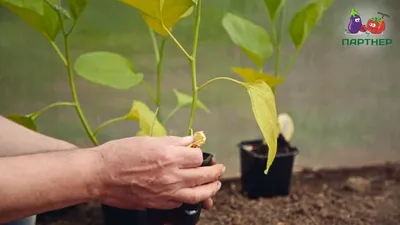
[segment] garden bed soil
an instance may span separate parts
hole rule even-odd
[[[233,225],[350,225],[400,225],[400,163],[388,163],[388,164],[349,169],[322,170],[314,171],[308,168],[293,175],[292,192],[288,197],[278,197],[269,199],[249,200],[240,194],[240,184],[239,180],[224,181],[222,189],[215,197],[215,205],[213,209],[202,213],[199,225],[218,225],[222,224]],[[54,213],[43,214],[38,217],[38,225],[103,225],[100,206],[94,203],[90,203],[70,208]]]

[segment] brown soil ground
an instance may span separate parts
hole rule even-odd
[[[215,206],[212,210],[202,213],[200,225],[282,225],[400,225],[400,163],[350,169],[322,170],[315,171],[306,169],[294,175],[291,196],[254,200],[249,200],[240,194],[240,183],[236,181],[225,181],[221,190],[215,198]],[[103,225],[99,205],[93,203],[62,210],[56,213],[50,213],[38,216],[38,225]]]

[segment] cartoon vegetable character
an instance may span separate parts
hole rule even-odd
[[[348,32],[353,33],[353,34],[358,33],[360,29],[362,26],[362,21],[360,16],[358,12],[353,8],[352,9],[350,15],[350,20],[348,24]]]
[[[362,30],[368,31],[373,34],[380,34],[384,31],[386,27],[385,23],[383,19],[385,16],[389,17],[389,15],[379,12],[377,13],[383,16],[381,18],[375,17],[369,19],[366,25],[363,25]]]

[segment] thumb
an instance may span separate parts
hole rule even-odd
[[[166,137],[162,137],[162,141],[166,144],[178,146],[187,146],[194,142],[194,137],[192,136],[181,137],[175,136],[164,136]]]

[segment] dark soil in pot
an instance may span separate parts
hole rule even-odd
[[[169,210],[147,209],[147,225],[162,225],[166,224],[173,225],[194,225],[198,223],[200,217],[202,206],[201,202],[196,204],[183,204],[180,208]],[[212,161],[213,155],[208,153],[203,153],[203,162],[201,166],[210,166]]]
[[[282,196],[288,195],[290,191],[292,173],[295,157],[298,152],[297,148],[292,146],[286,141],[282,135],[279,135],[278,139],[277,152],[276,157],[267,175],[264,172],[267,161],[268,146],[264,145],[262,140],[258,140],[244,141],[239,144],[241,163],[241,172],[242,192],[250,198]]]
[[[316,170],[306,169],[298,173],[293,174],[291,192],[289,196],[270,198],[260,198],[256,200],[250,200],[241,194],[241,184],[240,179],[224,181],[221,189],[213,199],[215,204],[211,210],[203,210],[198,225],[396,225],[400,224],[400,163],[391,163],[365,167]],[[54,216],[50,214],[43,214],[38,217],[37,225],[104,225],[101,205],[94,203],[80,205],[62,215]]]

